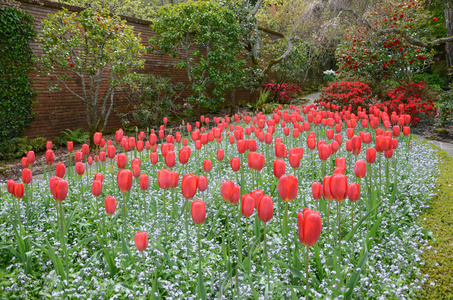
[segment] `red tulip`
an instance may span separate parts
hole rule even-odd
[[[366,162],[362,160],[358,160],[355,164],[354,170],[357,178],[361,178],[365,177],[366,173]],[[370,149],[372,149],[371,147]]]
[[[55,177],[51,177],[49,180],[49,184],[51,189],[51,191],[55,200],[60,202],[64,200],[66,198],[68,191],[68,184],[66,180]]]
[[[250,194],[254,200],[255,201],[254,205],[255,209],[258,209],[258,205],[260,200],[264,195],[264,192],[261,190],[255,190],[251,192],[250,193]]]
[[[99,180],[97,181],[103,182],[103,175],[100,173],[96,173],[94,177],[94,180]]]
[[[22,183],[15,183],[13,187],[13,194],[15,198],[19,199],[23,198],[24,194],[24,184]]]
[[[93,139],[94,143],[94,144],[99,146],[101,143],[102,137],[102,133],[100,132],[96,132],[94,135]]]
[[[285,158],[287,156],[287,152],[285,146],[282,142],[276,142],[275,145],[275,156],[278,158]]]
[[[366,152],[366,160],[368,164],[373,164],[375,162],[376,158],[376,149],[372,148],[368,148]]]
[[[187,199],[189,199],[193,198],[197,190],[198,186],[198,179],[196,175],[192,174],[185,174],[182,179],[181,188],[183,196]]]
[[[298,229],[299,239],[302,244],[306,246],[313,246],[319,238],[322,228],[322,220],[319,212],[310,209],[304,208],[303,212],[299,212],[297,216],[298,222]]]
[[[300,161],[299,156],[298,154],[291,154],[289,157],[289,162],[291,166],[293,169],[297,169],[300,165]]]
[[[235,157],[231,159],[230,164],[233,171],[235,172],[239,171],[240,167],[241,167],[240,160],[238,157]]]
[[[147,248],[148,244],[148,236],[146,232],[137,232],[134,237],[134,241],[137,249],[139,251],[143,251]]]
[[[129,149],[134,149],[136,146],[136,141],[135,137],[129,137],[128,141],[128,145]]]
[[[119,187],[121,192],[124,193],[129,192],[132,186],[132,179],[133,175],[131,171],[129,170],[123,169],[117,173],[117,183]]]
[[[93,159],[90,155],[87,159],[88,166],[89,164],[91,166],[93,163]]]
[[[410,133],[410,127],[406,126],[404,126],[403,129],[403,134],[404,136],[408,136]]]
[[[392,130],[393,136],[397,137],[399,136],[401,131],[400,126],[396,125],[394,126],[393,126]]]
[[[170,179],[171,174],[169,170],[165,169],[162,169],[158,171],[158,184],[161,189],[166,189],[170,187],[170,183],[171,177]]]
[[[190,155],[190,151],[185,148],[181,148],[179,151],[179,159],[180,163],[184,165],[185,164],[188,162]]]
[[[203,163],[203,168],[204,172],[210,172],[212,168],[212,163],[210,159],[205,159]]]
[[[348,197],[350,201],[354,202],[358,200],[360,196],[360,187],[358,183],[350,183],[348,187]]]
[[[352,139],[352,143],[351,144],[352,148],[352,152],[355,156],[356,155],[360,154],[362,146],[361,143],[361,138],[358,136],[354,136]]]
[[[266,222],[270,221],[273,215],[273,203],[271,197],[265,195],[259,200],[258,209],[258,216],[261,221],[266,223]]]
[[[107,214],[112,215],[115,213],[117,207],[117,203],[115,198],[111,196],[107,196],[104,201],[105,205],[105,209]]]
[[[313,182],[312,187],[312,195],[315,200],[319,200],[322,196],[322,184],[318,182]]]
[[[195,223],[199,225],[203,224],[204,220],[205,222],[206,215],[205,202],[201,200],[197,199],[198,200],[193,201],[191,205],[191,212],[192,218],[194,222]]]
[[[157,152],[152,152],[150,155],[150,160],[153,165],[157,164],[159,157]]]
[[[103,186],[102,187],[102,182],[97,180],[94,180],[92,184],[92,194],[96,197],[97,197],[101,194]]]
[[[175,171],[170,171],[170,186],[168,187],[172,188],[176,188],[178,186],[179,182],[179,173]]]
[[[347,194],[347,186],[348,188],[347,176],[342,174],[336,174],[331,177],[330,187],[331,193],[333,197],[336,201],[342,201],[346,198]]]
[[[51,150],[53,146],[52,141],[47,141],[46,144],[46,148],[47,150]]]
[[[144,174],[141,174],[140,179],[140,184],[139,182],[140,188],[140,189],[144,191],[148,189],[149,187],[149,179],[148,175]]]
[[[100,152],[99,155],[99,159],[101,162],[105,162],[106,160],[106,153],[104,152]]]
[[[334,199],[334,198],[331,192],[331,180],[332,176],[325,176],[323,179],[322,190],[322,194],[325,199],[330,201]]]
[[[28,151],[26,155],[28,163],[31,164],[33,164],[35,161],[35,155],[34,151],[30,150],[31,151]]]
[[[336,167],[337,167],[341,168],[346,169],[347,164],[346,159],[342,157],[338,157],[338,159],[337,157],[335,161],[336,163]]]
[[[245,152],[247,149],[247,141],[242,139],[237,141],[237,148],[239,153],[241,154],[245,153]]]
[[[57,163],[55,170],[55,176],[62,178],[64,177],[66,170],[66,168],[63,162],[58,162],[60,163]]]
[[[204,192],[207,188],[207,180],[206,176],[202,176],[204,175],[197,177],[199,178],[198,183],[198,187],[199,191]]]
[[[273,165],[274,176],[277,178],[281,178],[285,173],[286,169],[286,165],[284,161],[281,159],[276,159],[278,160],[274,160]]]
[[[237,204],[239,202],[240,196],[241,190],[240,192],[240,187],[237,185],[235,185],[233,189],[233,193],[232,197],[230,201],[233,204]]]
[[[53,164],[53,163],[55,159],[55,155],[53,151],[49,149],[48,151],[47,149],[45,156],[46,160],[46,164],[49,165]]]
[[[166,165],[170,168],[173,168],[175,165],[175,152],[173,151],[168,151],[164,156]]]
[[[27,158],[28,157],[22,157],[21,162],[22,167],[24,168],[28,168],[29,164]]]
[[[83,175],[85,171],[85,165],[81,162],[77,162],[75,165],[75,169],[77,174],[79,175]]]
[[[82,152],[83,156],[85,156],[89,155],[89,145],[87,144],[83,144],[82,147]]]
[[[142,152],[144,148],[144,142],[140,140],[136,142],[136,147],[138,152]]]
[[[29,169],[23,169],[22,172],[22,180],[24,184],[29,184],[31,182],[32,178],[32,171]]]
[[[331,154],[328,145],[324,144],[322,144],[318,146],[318,155],[320,159],[320,160],[325,161],[329,158],[330,154]]]
[[[248,155],[248,164],[249,168],[250,168],[257,171],[261,171],[261,170],[264,166],[265,162],[265,158],[264,155],[261,154],[256,152],[249,152]]]
[[[120,143],[123,137],[123,133],[122,129],[119,129],[119,130],[115,132],[115,141],[119,143]]]
[[[224,200],[229,202],[232,200],[234,191],[234,182],[230,181],[223,181],[220,188],[221,192],[221,194]]]
[[[224,157],[224,149],[217,149],[217,153],[216,154],[218,161],[223,161]]]
[[[295,176],[291,175],[284,175],[279,179],[278,188],[279,194],[283,201],[288,202],[293,200],[297,197],[298,187],[298,180]]]
[[[119,155],[118,153],[117,160],[117,165],[119,169],[124,169],[126,167],[127,163],[127,157],[125,153],[120,153]]]
[[[14,190],[15,181],[13,179],[9,179],[7,182],[7,192],[11,194],[13,194]]]
[[[246,194],[242,196],[241,203],[241,212],[243,216],[247,218],[251,216],[253,213],[255,206],[255,201],[252,196],[249,195],[251,194]]]

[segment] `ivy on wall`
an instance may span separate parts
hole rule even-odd
[[[20,138],[25,128],[27,128],[32,120],[32,106],[35,94],[30,88],[30,80],[27,74],[32,64],[33,54],[29,42],[36,36],[36,32],[32,23],[33,19],[31,15],[25,12],[12,7],[4,6],[0,11],[0,159],[8,157],[17,139]]]

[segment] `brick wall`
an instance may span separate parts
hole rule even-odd
[[[61,134],[61,131],[68,129],[74,130],[78,128],[82,128],[88,130],[84,109],[83,102],[63,87],[60,91],[48,92],[48,85],[52,79],[50,76],[38,76],[37,72],[34,71],[29,74],[32,80],[31,88],[38,92],[37,100],[37,104],[34,110],[36,116],[29,129],[25,131],[24,135],[30,138],[41,136],[48,138],[53,138]],[[173,82],[182,82],[187,85],[188,81],[186,70],[177,69],[173,67],[176,60],[167,55],[161,56],[151,53],[147,53],[143,58],[145,61],[145,70],[142,72],[147,72],[161,76],[171,78]],[[80,12],[83,8],[42,0],[37,1],[31,0],[21,0],[21,9],[28,12],[34,16],[34,24],[39,36],[41,29],[41,21],[50,14],[55,13],[63,7],[67,8],[70,11]],[[148,37],[156,35],[149,26],[152,22],[129,17],[121,17],[127,21],[127,24],[133,27],[136,34],[141,33],[140,37],[143,45],[148,46]],[[116,92],[114,110],[123,111],[128,102],[121,93]],[[107,129],[115,129],[121,127],[121,121],[113,111],[108,121]],[[236,93],[236,101],[243,99],[249,99],[249,92],[244,89],[239,89]],[[74,91],[81,91],[80,82],[77,78],[67,84]],[[32,51],[39,57],[42,53],[39,42],[31,42]],[[106,85],[101,87],[101,96],[106,90]],[[267,32],[275,37],[279,37],[279,33]],[[227,101],[230,101],[230,94],[227,94]],[[181,96],[187,96],[187,92]]]

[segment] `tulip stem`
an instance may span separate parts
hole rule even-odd
[[[330,223],[329,221],[330,217],[330,200],[327,200],[328,205],[327,212],[327,233],[330,234],[329,231],[330,225],[329,227]]]
[[[290,245],[288,237],[288,232],[289,234],[288,227],[288,202],[285,201],[285,210],[284,227],[284,233],[287,245],[287,249],[288,261],[290,260]]]
[[[168,233],[167,222],[167,212],[166,203],[165,190],[163,190],[163,201],[164,219],[165,229],[165,233]]]
[[[66,252],[66,245],[64,235],[64,221],[63,210],[61,201],[57,201],[58,205],[59,213],[60,224],[61,236],[61,244],[63,251],[63,258],[65,262],[65,269],[68,268],[68,258]]]
[[[309,252],[309,246],[306,246],[306,299],[308,300],[309,298],[309,289],[308,272],[308,268]]]
[[[123,241],[126,239],[124,239],[126,228],[126,193],[122,193],[123,195],[123,216],[122,233],[122,239]]]
[[[341,257],[341,222],[340,205],[341,205],[340,201],[337,201],[338,217],[338,230],[339,248],[339,258],[338,262],[340,261]]]
[[[265,260],[265,264],[267,279],[268,286],[268,290],[270,291],[269,274],[269,266],[267,250],[267,246],[266,229],[266,222],[264,222],[264,244]]]
[[[185,220],[186,238],[187,256],[188,258],[190,253],[189,244],[189,240],[188,223],[188,214],[189,204],[188,199],[186,199],[185,212]]]

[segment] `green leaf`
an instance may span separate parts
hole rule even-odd
[[[351,277],[346,287],[345,299],[351,299],[353,291],[355,287],[356,286],[362,272],[364,264],[365,264],[368,258],[368,250],[366,243],[364,243],[364,248],[362,249],[361,256],[357,265],[355,271]]]

